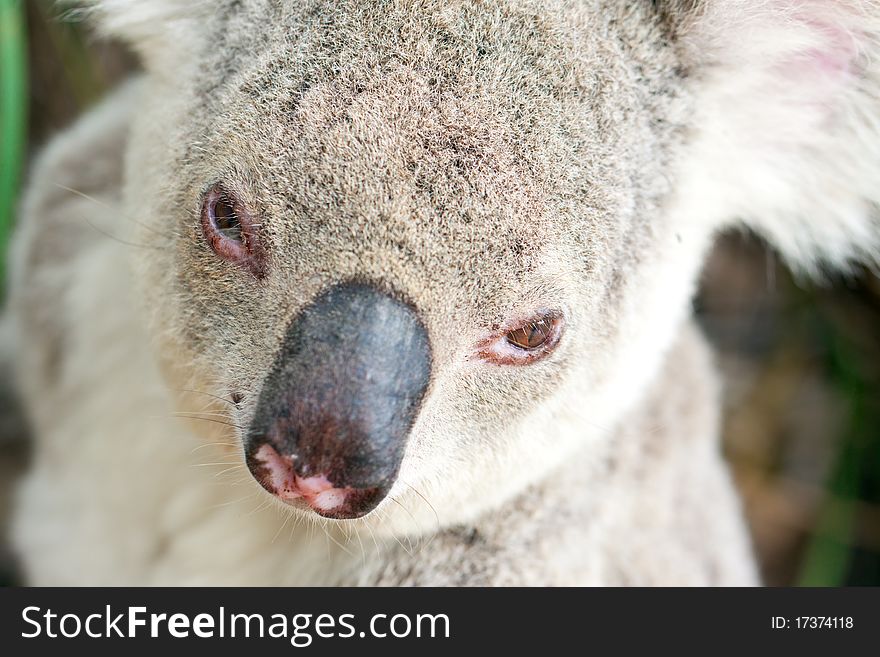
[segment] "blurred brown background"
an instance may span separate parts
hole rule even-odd
[[[839,585],[880,584],[880,278],[864,269],[846,277],[830,277],[821,285],[794,277],[761,242],[740,234],[722,239],[706,269],[701,293],[695,304],[697,312],[717,351],[726,382],[724,446],[742,493],[765,578],[768,584]]]
[[[773,254],[753,237],[742,234],[722,238],[707,267],[695,310],[716,348],[726,380],[724,446],[741,490],[765,580],[770,585],[813,585],[880,584],[880,279],[866,271],[828,279],[823,285],[795,279]],[[29,85],[29,153],[69,123],[136,66],[133,58],[117,46],[97,42],[75,22],[61,22],[48,0],[25,1]],[[13,471],[25,458],[21,445],[0,445],[7,458],[0,458],[0,506],[7,506]],[[8,567],[0,580],[11,583],[13,575]]]

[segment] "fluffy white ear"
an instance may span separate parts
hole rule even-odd
[[[696,134],[690,184],[698,187],[708,213],[717,208],[725,215],[713,218],[722,221],[742,220],[766,237],[796,264],[811,270],[826,265],[844,267],[854,261],[880,262],[880,62],[880,0],[700,0],[680,39],[690,63],[697,96]]]
[[[199,36],[199,18],[211,10],[211,6],[218,3],[204,0],[61,0],[61,5],[67,7],[74,16],[83,16],[93,22],[102,34],[119,39],[129,44],[138,52],[148,69],[160,71],[178,66]]]

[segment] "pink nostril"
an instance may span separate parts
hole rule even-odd
[[[260,481],[266,488],[283,499],[288,500],[303,497],[295,481],[296,477],[293,471],[292,458],[279,455],[277,451],[268,444],[262,444],[253,457],[261,464],[265,472]]]
[[[326,477],[322,475],[302,478],[295,475],[297,485],[304,495],[317,495],[334,487]]]
[[[343,489],[333,488],[322,492],[315,496],[311,501],[312,506],[323,511],[331,511],[343,505],[347,495],[347,491]]]
[[[254,459],[258,462],[263,473],[257,478],[264,487],[284,501],[290,501],[302,498],[317,511],[329,512],[344,504],[351,489],[337,488],[323,475],[300,477],[294,473],[293,457],[280,455],[272,446],[267,443],[260,446],[254,454]]]

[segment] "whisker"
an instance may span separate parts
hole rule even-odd
[[[233,407],[237,407],[235,403],[229,399],[209,392],[199,390],[182,388],[178,388],[174,391],[180,392],[184,392],[204,395],[225,403]]]
[[[196,447],[191,450],[190,454],[193,454],[198,451],[208,447],[222,446],[238,447],[238,443],[230,442],[212,442],[208,443],[205,443]]]
[[[121,211],[121,208],[117,207],[79,190],[53,181],[53,185],[76,196],[93,203],[99,207],[113,212],[124,219],[129,220],[141,227],[163,237],[168,235],[169,231],[162,230],[150,224],[138,220],[133,216]]]
[[[283,530],[289,521],[292,515],[295,515],[291,512],[283,514],[285,515],[285,519],[278,529],[270,542],[272,544],[274,544],[276,540]]]
[[[401,478],[401,482],[411,490],[419,497],[423,500],[425,504],[429,507],[434,516],[435,520],[436,529],[439,531],[441,527],[439,516],[433,504],[428,500],[426,496],[422,494],[419,490]]]
[[[402,509],[413,520],[414,524],[418,524],[417,523],[415,516],[399,501],[393,498],[390,498],[392,502]],[[411,551],[415,549],[410,536],[406,535],[405,537],[409,546]]]
[[[362,555],[362,562],[365,567],[366,565],[366,550],[364,545],[359,531],[355,530],[353,532],[358,542]]]
[[[344,546],[331,536],[330,532],[326,529],[326,524],[322,524],[321,528],[324,532],[325,536],[347,554],[353,557],[354,555]],[[330,556],[328,552],[328,558]]]
[[[229,415],[227,412],[203,410],[190,410],[188,411],[173,411],[169,414],[173,417],[188,417],[189,415],[208,416],[221,417],[219,418],[229,419]]]
[[[400,540],[395,534],[391,534],[394,539],[407,554],[409,556],[413,556],[413,553],[411,548],[408,549]]]
[[[369,522],[364,522],[364,525],[367,529],[373,541],[375,548],[376,554],[379,554],[381,551],[375,535]]]
[[[237,429],[243,433],[244,429],[236,423],[225,421],[215,418],[210,418],[187,414],[172,414],[172,417],[205,421],[223,425],[228,427]]]
[[[55,182],[54,185],[59,188],[94,203],[100,207],[111,210],[115,210],[115,208],[103,201],[87,194],[83,192],[59,183]]]
[[[94,223],[86,217],[81,216],[77,217],[83,221],[91,228],[102,235],[119,243],[130,247],[157,250],[162,250],[163,247],[156,245],[149,245],[132,242],[118,237],[108,232]]]
[[[255,497],[260,491],[256,491],[251,494],[237,499],[224,502],[220,503],[210,506],[208,510],[214,510],[240,503],[244,502]]]
[[[227,473],[235,470],[241,468],[246,467],[241,463],[237,463],[232,466],[220,472],[214,474],[214,477],[217,478]]]

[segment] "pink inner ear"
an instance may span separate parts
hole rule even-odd
[[[859,52],[857,36],[845,28],[828,20],[807,15],[793,18],[793,20],[803,22],[823,42],[821,46],[809,49],[784,65],[784,72],[791,75],[804,76],[820,76],[832,80],[838,80],[853,72],[853,67]],[[803,10],[806,14],[810,11],[812,3],[805,3]],[[817,8],[821,11],[821,5]]]
[[[854,36],[839,27],[829,25],[819,26],[828,39],[828,49],[815,49],[806,56],[812,61],[817,70],[835,76],[850,73],[858,53],[858,47]]]

